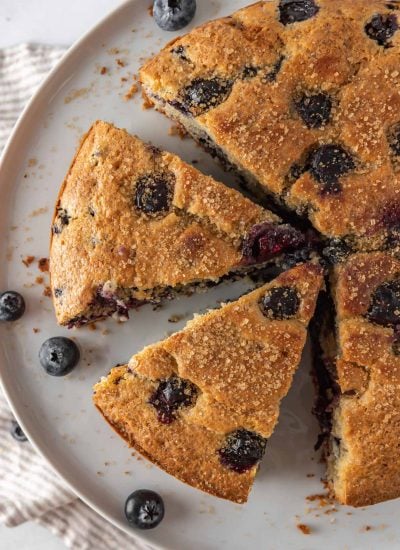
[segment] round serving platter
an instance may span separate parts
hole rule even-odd
[[[88,328],[72,331],[57,327],[50,299],[46,295],[47,274],[38,269],[38,259],[47,257],[52,212],[59,188],[81,136],[96,119],[104,119],[181,156],[202,170],[229,184],[234,182],[233,176],[226,174],[190,140],[169,134],[170,122],[152,110],[143,110],[141,97],[131,85],[141,63],[176,35],[159,30],[149,14],[149,2],[134,0],[122,5],[74,46],[51,74],[25,110],[4,152],[0,170],[0,290],[11,289],[20,291],[27,301],[27,312],[21,320],[11,325],[0,324],[0,368],[3,387],[14,412],[34,445],[82,499],[115,525],[159,548],[200,550],[257,548],[336,549],[394,548],[400,544],[399,503],[395,501],[360,510],[333,505],[320,496],[325,491],[320,481],[324,471],[313,448],[318,428],[311,415],[312,389],[310,378],[310,353],[307,349],[291,390],[283,403],[278,428],[268,443],[267,452],[248,503],[240,506],[208,496],[181,483],[133,453],[102,419],[91,403],[92,385],[114,365],[125,361],[144,346],[180,329],[194,314],[216,306],[221,301],[239,296],[250,286],[248,281],[225,284],[204,294],[178,299],[155,311],[150,306],[132,313],[130,321],[122,325],[110,320],[97,324],[95,331]],[[126,496],[138,487],[157,490],[165,499],[166,515],[162,524],[151,532],[133,532],[125,521],[123,509]],[[83,353],[80,366],[66,378],[53,378],[45,374],[38,361],[38,350],[45,339],[56,335],[66,335],[75,339]],[[193,25],[228,13],[247,4],[242,0],[217,1],[200,0]],[[304,534],[303,524],[311,530],[310,535]],[[168,320],[175,317],[181,320],[173,324]]]

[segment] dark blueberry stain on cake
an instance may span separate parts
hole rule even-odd
[[[376,41],[379,45],[387,48],[391,46],[390,40],[398,29],[399,27],[397,18],[395,14],[375,14],[372,18],[365,26],[365,32],[372,40]]]
[[[88,211],[90,216],[93,217],[95,217],[95,212],[93,208],[92,207],[88,207]]]
[[[369,320],[377,324],[384,326],[395,326],[400,324],[400,279],[399,279],[383,283],[376,288],[371,297],[370,305],[366,315]]]
[[[221,464],[229,469],[239,473],[243,473],[249,470],[258,464],[262,458],[265,452],[267,440],[255,433],[244,429],[240,429],[231,433],[227,436],[225,444],[218,452]]]
[[[63,289],[59,288],[55,288],[54,291],[54,295],[56,298],[60,298],[61,297],[63,293]]]
[[[341,239],[332,239],[327,242],[325,247],[323,248],[322,253],[323,258],[329,263],[327,264],[334,265],[340,263],[347,259],[352,252],[352,248],[345,240]]]
[[[281,70],[285,57],[281,55],[269,71],[265,75],[263,79],[263,82],[267,83],[274,82],[276,79],[278,75]]]
[[[171,50],[171,53],[179,58],[180,60],[188,62],[190,61],[186,54],[186,48],[182,45],[178,45],[180,46],[177,46]]]
[[[388,133],[388,140],[390,148],[392,152],[395,156],[400,156],[400,123],[395,124],[392,128],[391,127]]]
[[[342,146],[335,144],[325,144],[312,152],[308,160],[307,164],[312,175],[321,185],[321,190],[323,194],[338,194],[341,190],[339,179],[355,168],[355,162],[351,154],[346,151]]]
[[[137,182],[135,196],[135,204],[138,210],[146,214],[158,214],[168,212],[171,206],[173,195],[173,186],[172,181],[174,177],[173,174],[161,173],[159,174],[143,175]]]
[[[243,261],[246,265],[264,262],[284,252],[296,249],[305,244],[305,236],[299,231],[288,225],[277,225],[267,222],[253,226],[243,243],[242,254],[243,252]]]
[[[400,3],[398,4],[392,3],[388,3],[387,5],[386,3],[386,8],[390,10],[399,10],[400,8]]]
[[[189,381],[176,377],[172,377],[168,379],[160,381],[158,387],[150,397],[149,402],[157,411],[158,420],[164,424],[171,424],[176,418],[176,413],[180,408],[192,405],[196,400],[198,392],[196,386]]]
[[[258,75],[259,68],[251,65],[246,65],[243,69],[242,74],[242,78],[244,79],[248,79],[253,78]]]
[[[281,287],[275,287],[267,290],[260,302],[260,308],[264,316],[270,319],[274,319],[279,320],[288,319],[296,315],[299,309],[301,302],[299,295],[296,289],[286,286]]]
[[[332,101],[329,95],[322,93],[312,94],[314,95],[304,94],[295,102],[295,107],[297,112],[309,129],[320,128],[328,123],[330,119],[332,107]]]
[[[396,356],[400,356],[400,325],[396,325],[394,328],[394,334],[392,346],[392,353]]]
[[[287,180],[289,184],[291,184],[298,180],[301,176],[301,175],[307,171],[307,167],[303,164],[298,163],[294,163],[291,167],[289,172],[287,176]]]
[[[282,260],[279,264],[282,270],[286,271],[300,264],[308,262],[311,258],[313,252],[313,248],[309,245],[306,246],[295,251],[290,253],[285,254]]]
[[[56,212],[56,219],[54,225],[53,223],[52,230],[53,234],[61,234],[65,226],[69,225],[70,220],[71,218],[66,210],[62,208],[58,208]]]
[[[219,105],[227,99],[232,89],[232,82],[218,77],[208,79],[198,78],[194,80],[180,92],[180,101],[172,102],[173,106],[185,113],[190,114],[194,116],[198,116]]]
[[[283,25],[287,25],[292,23],[305,21],[313,17],[317,14],[319,10],[318,6],[314,0],[280,0],[279,5],[280,21]]]

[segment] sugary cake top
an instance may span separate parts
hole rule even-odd
[[[399,1],[361,0],[282,0],[256,3],[225,18],[210,22],[167,45],[165,49],[142,68],[141,79],[146,93],[169,104],[185,116],[195,118],[196,122],[240,169],[249,172],[267,191],[301,214],[309,217],[315,227],[327,236],[355,240],[358,248],[383,246],[400,221],[400,10]]]

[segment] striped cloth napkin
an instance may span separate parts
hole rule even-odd
[[[75,550],[151,550],[148,546],[127,535],[109,523],[76,497],[40,455],[36,453],[28,442],[16,442],[10,434],[12,415],[0,390],[0,522],[11,527],[19,525],[27,521],[34,521],[46,527],[62,538],[68,548]],[[23,44],[0,51],[0,153],[3,148],[17,118],[24,106],[44,77],[65,52],[64,48],[41,45]]]

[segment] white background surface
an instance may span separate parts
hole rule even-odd
[[[32,41],[51,44],[70,45],[105,15],[121,3],[119,0],[0,0],[0,48],[5,47],[19,43]],[[0,526],[0,550],[63,550],[65,545],[43,528],[33,523],[29,523],[17,528],[11,529]]]

